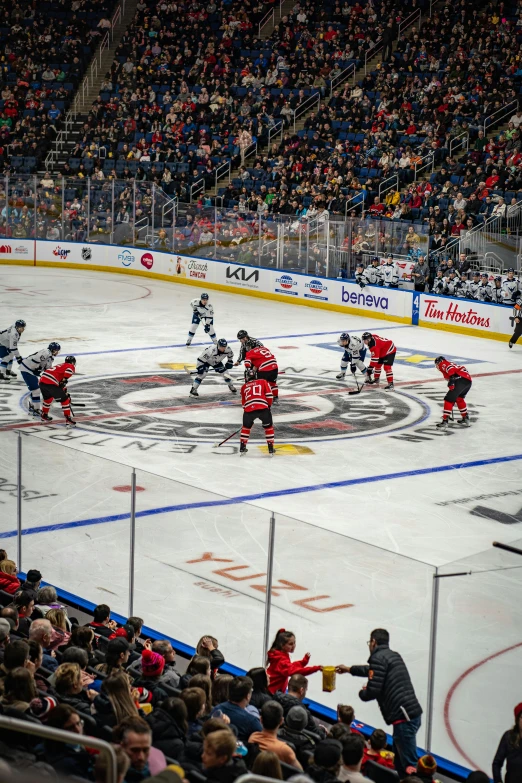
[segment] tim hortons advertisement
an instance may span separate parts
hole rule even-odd
[[[467,329],[471,331],[480,331],[485,333],[511,335],[513,330],[512,319],[512,308],[507,306],[487,304],[468,300],[422,294],[420,300],[419,325],[428,324],[438,325],[442,328],[450,330],[455,327],[460,331]]]

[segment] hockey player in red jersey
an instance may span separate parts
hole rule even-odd
[[[71,412],[71,400],[67,390],[67,383],[69,379],[75,372],[76,358],[73,356],[66,356],[64,363],[50,369],[44,371],[41,376],[39,385],[43,400],[43,404],[41,414],[42,421],[47,422],[52,421],[52,417],[48,415],[53,399],[61,402],[63,412],[67,426],[75,426],[76,422],[73,420]]]
[[[241,389],[242,406],[244,410],[242,427],[240,437],[240,456],[244,455],[247,451],[247,445],[251,429],[255,420],[259,419],[263,426],[270,456],[274,455],[274,432],[271,408],[273,400],[273,395],[270,383],[266,379],[259,378],[255,365],[245,369],[245,382]]]
[[[277,385],[278,369],[278,364],[273,354],[265,346],[258,346],[246,352],[245,359],[245,368],[255,367],[257,371],[257,378],[266,380],[269,383],[273,396],[274,405],[278,403],[278,389]]]
[[[370,384],[379,383],[381,372],[383,365],[388,383],[385,390],[394,390],[394,383],[392,367],[396,356],[396,348],[392,340],[378,336],[369,332],[365,332],[362,336],[363,342],[370,348],[371,360],[367,373],[367,377],[366,384]],[[375,370],[375,374],[372,378],[372,376]]]
[[[471,377],[465,366],[461,365],[456,365],[439,355],[435,360],[435,365],[438,369],[448,381],[448,391],[444,399],[443,412],[442,421],[435,425],[439,428],[448,428],[448,419],[452,412],[455,401],[461,414],[461,420],[456,423],[466,427],[470,427],[470,422],[465,398],[471,387],[472,383]]]

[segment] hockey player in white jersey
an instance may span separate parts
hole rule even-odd
[[[480,283],[477,292],[477,300],[483,302],[491,302],[492,297],[491,294],[491,287],[489,281],[489,275],[486,273],[482,273]]]
[[[380,264],[379,258],[375,256],[371,259],[371,263],[365,268],[363,276],[363,280],[364,284],[375,285],[380,285],[382,280],[382,268]]]
[[[344,331],[340,336],[338,340],[338,344],[345,349],[341,361],[341,371],[335,378],[339,380],[344,380],[348,365],[350,365],[350,371],[354,376],[357,368],[364,375],[368,372],[364,361],[366,354],[366,348],[361,339]]]
[[[393,256],[391,254],[387,257],[386,264],[382,268],[382,286],[389,288],[395,288],[395,289],[399,287],[399,275],[395,264],[393,260]]]
[[[8,381],[12,378],[17,377],[16,373],[12,372],[12,365],[15,358],[19,364],[22,360],[18,347],[19,340],[26,327],[26,322],[20,318],[13,325],[6,329],[0,331],[0,380]]]
[[[441,295],[444,293],[444,289],[446,284],[446,279],[442,270],[438,268],[436,274],[431,291],[432,294]]]
[[[209,302],[209,295],[203,292],[200,297],[194,299],[190,302],[193,312],[192,321],[189,330],[186,345],[190,346],[199,325],[203,320],[205,333],[209,334],[215,345],[217,342],[216,333],[214,328],[213,321],[214,312],[213,307]]]
[[[229,388],[232,393],[236,393],[237,391],[233,384],[233,381],[228,371],[233,367],[233,351],[228,345],[226,340],[222,338],[218,340],[216,345],[206,348],[199,356],[197,362],[196,375],[190,393],[191,396],[199,397],[198,389],[211,368],[217,373],[222,375]]]
[[[504,292],[502,288],[502,276],[496,276],[493,281],[492,285],[490,286],[491,290],[491,302],[497,304],[501,304],[501,305],[505,303],[504,298]]]
[[[501,290],[502,289],[503,304],[511,306],[515,304],[517,297],[522,291],[522,285],[514,276],[514,268],[507,269],[507,279],[502,282]]]
[[[465,294],[466,298],[473,300],[477,300],[478,296],[478,292],[481,282],[480,272],[474,271],[472,279],[467,281],[465,287]]]
[[[457,276],[456,269],[450,269],[448,276],[444,278],[445,284],[443,294],[447,296],[460,297],[465,297],[466,292],[464,283]]]
[[[20,366],[22,376],[30,392],[29,412],[33,415],[40,417],[40,406],[41,404],[39,382],[40,376],[42,372],[51,368],[53,364],[54,357],[58,355],[61,349],[60,343],[55,342],[51,342],[47,348],[36,352],[22,359]]]

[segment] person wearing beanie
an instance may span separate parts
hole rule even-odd
[[[515,720],[514,725],[511,729],[505,732],[501,739],[494,758],[492,766],[493,776],[494,783],[502,783],[502,767],[506,764],[506,771],[504,783],[519,783],[522,779],[522,702],[515,706],[514,711],[514,716]]]
[[[143,650],[141,658],[141,676],[135,681],[134,686],[137,688],[144,688],[152,693],[152,702],[154,706],[164,699],[168,698],[168,693],[161,688],[161,677],[163,673],[165,665],[165,660],[163,656],[151,650],[150,641]]]
[[[176,671],[175,664],[176,654],[170,641],[166,639],[159,639],[151,643],[148,639],[141,647],[141,653],[147,646],[154,652],[160,654],[164,659],[165,665],[162,673],[159,679],[159,683],[174,688],[178,688],[180,683],[181,675]],[[141,655],[136,661],[129,666],[127,670],[132,677],[139,677],[142,675],[141,660]]]
[[[341,768],[342,756],[342,745],[339,741],[332,739],[326,739],[319,742],[314,751],[313,760],[307,769],[307,773],[315,783],[329,783],[338,779],[339,772]]]
[[[431,783],[435,780],[434,776],[437,770],[437,764],[432,755],[428,754],[419,758],[416,769],[412,774],[417,776],[423,783]]]
[[[287,713],[283,724],[278,733],[278,738],[284,742],[291,744],[295,749],[297,759],[304,769],[307,765],[311,754],[313,755],[316,745],[322,739],[319,735],[311,733],[307,731],[308,719],[308,712],[301,706],[294,706]]]

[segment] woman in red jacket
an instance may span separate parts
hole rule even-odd
[[[0,589],[13,596],[20,588],[21,584],[16,575],[16,565],[12,560],[5,559],[0,562]]]
[[[295,674],[308,675],[322,670],[322,666],[307,666],[310,658],[310,653],[306,653],[303,659],[292,663],[289,655],[295,651],[296,643],[295,635],[291,632],[281,628],[277,633],[272,645],[268,653],[268,661],[267,674],[269,678],[269,684],[268,689],[272,694],[278,691],[286,692],[289,678]]]

